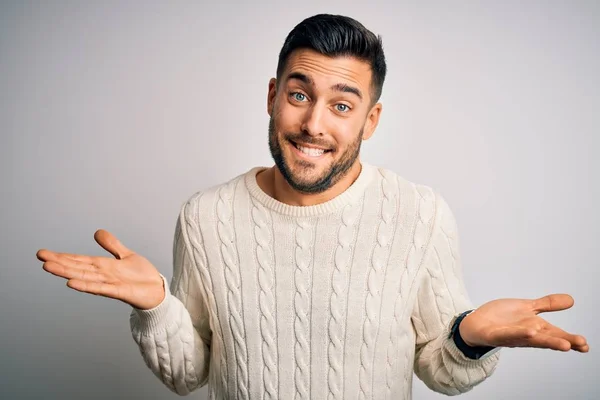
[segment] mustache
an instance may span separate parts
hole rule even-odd
[[[331,150],[335,150],[336,146],[326,141],[317,139],[307,134],[303,133],[287,133],[284,135],[284,139],[288,140],[300,145],[305,144],[317,146],[325,148]]]

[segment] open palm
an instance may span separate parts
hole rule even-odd
[[[147,259],[125,247],[115,236],[104,230],[99,230],[93,235],[98,244],[114,256],[114,258],[108,257],[92,256],[55,252],[44,249],[39,250],[36,255],[40,261],[44,261],[43,269],[51,274],[68,279],[67,286],[78,291],[116,299],[140,309],[150,309],[160,304],[164,297],[163,281],[158,271]]]
[[[466,317],[459,326],[460,333],[466,343],[472,346],[519,347],[528,347],[545,348],[562,351],[576,350],[582,352],[590,351],[586,339],[582,336],[569,333],[551,324],[538,315],[543,312],[550,312],[564,310],[572,307],[574,303],[573,298],[566,294],[552,294],[535,300],[521,299],[500,299],[491,301],[478,308]]]

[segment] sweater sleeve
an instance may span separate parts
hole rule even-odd
[[[186,218],[186,207],[189,203],[182,207],[176,226],[173,247],[173,276],[170,286],[164,276],[165,297],[161,303],[154,308],[147,310],[133,309],[130,315],[130,325],[133,338],[138,346],[144,361],[153,373],[172,391],[180,395],[186,395],[207,383],[210,358],[211,331],[209,325],[209,317],[197,263],[205,261],[194,259],[190,246],[190,235]]]
[[[478,360],[468,358],[457,348],[453,339],[449,337],[453,318],[462,312],[473,308],[466,292],[462,275],[457,228],[454,216],[445,200],[436,194],[436,212],[433,229],[422,266],[423,272],[412,317],[412,321],[416,334],[415,373],[431,390],[448,395],[457,395],[468,391],[493,374],[498,362],[499,354],[496,348]]]

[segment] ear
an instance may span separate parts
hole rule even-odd
[[[271,117],[272,115],[273,109],[277,92],[277,79],[275,78],[271,78],[269,82],[268,89],[267,108],[267,112]]]
[[[377,103],[372,107],[367,116],[363,132],[363,140],[368,140],[374,133],[379,121],[382,110],[382,103]]]

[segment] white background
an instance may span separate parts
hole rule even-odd
[[[494,377],[461,398],[470,399],[596,399],[600,395],[598,347],[600,343],[597,241],[600,236],[598,134],[600,123],[600,7],[598,2],[541,1],[367,2],[318,1],[286,2],[267,0],[250,4],[186,2],[1,2],[0,7],[0,180],[0,399],[177,399],[147,368],[129,332],[129,307],[119,302],[68,290],[64,280],[45,273],[34,255],[39,248],[100,255],[105,252],[92,240],[96,228],[109,229],[128,246],[149,258],[170,279],[174,223],[180,206],[192,193],[229,179],[257,165],[272,165],[267,144],[266,85],[275,72],[278,53],[287,33],[305,17],[322,12],[350,15],[383,37],[389,71],[383,93],[383,115],[375,136],[363,145],[363,160],[392,169],[410,180],[437,188],[448,201],[458,220],[466,285],[475,304],[502,297],[533,298],[558,291],[574,295],[575,308],[546,317],[567,330],[587,335],[592,352],[585,354],[526,349],[505,349]],[[443,398],[415,379],[415,399]],[[204,399],[205,388],[190,396]]]

